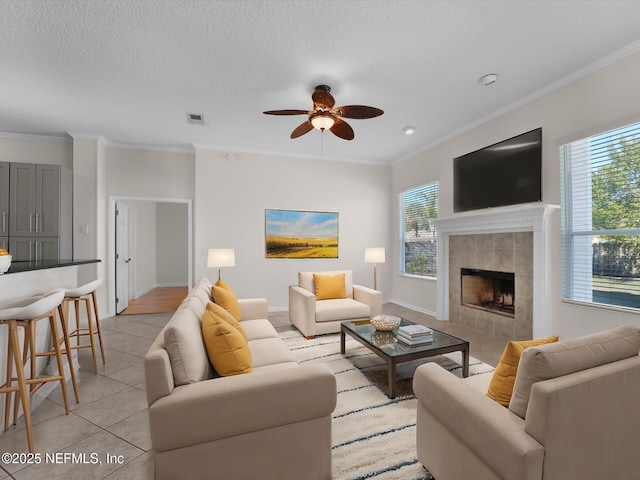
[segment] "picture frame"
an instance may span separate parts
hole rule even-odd
[[[333,212],[270,209],[265,209],[265,258],[310,259],[308,258],[338,258],[339,246],[339,212]]]

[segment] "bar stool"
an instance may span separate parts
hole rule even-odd
[[[62,360],[62,352],[58,341],[59,337],[55,315],[55,310],[60,304],[64,296],[64,290],[59,290],[42,297],[28,299],[26,305],[20,305],[5,309],[0,311],[0,324],[7,324],[9,328],[9,335],[6,376],[5,382],[0,388],[0,392],[5,393],[5,407],[4,426],[6,431],[8,427],[12,392],[18,392],[20,396],[15,398],[13,425],[17,423],[19,401],[22,403],[29,451],[33,453],[33,442],[31,428],[30,397],[46,383],[53,381],[60,381],[66,413],[69,414],[69,404]],[[36,352],[36,325],[38,320],[49,319],[54,351]],[[37,377],[36,361],[39,356],[56,357],[58,374],[45,377]],[[22,358],[20,358],[20,348],[17,327],[23,327],[25,332]],[[30,363],[30,377],[26,379],[24,369],[28,359]],[[67,347],[66,352],[70,367],[73,372],[71,360],[71,351]],[[16,378],[13,375],[13,369],[15,363]],[[13,380],[17,380],[17,386],[13,385]]]
[[[94,368],[94,373],[98,374],[96,353],[94,337],[97,332],[98,336],[103,365],[106,364],[97,304],[96,290],[102,283],[102,278],[96,280],[76,288],[65,291],[63,300],[58,308],[62,321],[66,326],[69,331],[68,322],[69,304],[73,302],[75,310],[76,328],[68,334],[70,339],[75,337],[76,341],[76,345],[69,344],[69,349],[91,348]],[[84,301],[86,306],[88,328],[80,328],[80,302]],[[80,336],[89,336],[90,343],[86,344],[80,344]],[[90,303],[92,303],[95,316],[95,320],[96,332],[94,329]],[[58,342],[62,343],[63,339],[61,337]]]

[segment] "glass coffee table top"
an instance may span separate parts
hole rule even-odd
[[[466,341],[433,329],[433,338],[431,342],[420,345],[409,346],[398,341],[397,336],[398,327],[390,331],[378,331],[367,321],[357,321],[355,322],[342,322],[343,327],[349,331],[352,338],[356,336],[370,344],[371,346],[381,350],[387,355],[391,357],[402,356],[408,354],[412,354],[417,352],[456,346],[466,343]],[[402,318],[399,326],[412,325],[414,323]]]

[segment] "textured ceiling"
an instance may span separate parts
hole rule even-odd
[[[619,50],[636,51],[640,43],[640,2],[636,1],[82,1],[1,1],[0,6],[0,132],[53,135],[99,134],[114,142],[172,147],[205,146],[233,152],[262,152],[343,160],[390,163],[437,142],[566,79]],[[276,117],[261,114],[265,109],[311,109],[310,95],[317,84],[330,84],[338,105],[361,104],[383,108],[385,115],[370,120],[350,120],[356,138],[349,142],[315,130],[293,141],[288,137],[305,116]],[[500,73],[500,82],[490,87],[480,87],[476,79],[487,73]],[[187,112],[204,115],[204,126],[187,123]],[[415,135],[405,136],[401,129],[410,124],[417,128]]]

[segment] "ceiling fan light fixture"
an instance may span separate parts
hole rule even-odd
[[[318,112],[310,115],[310,121],[313,126],[317,129],[321,130],[330,129],[332,128],[335,122],[335,117],[331,114],[327,112]]]

